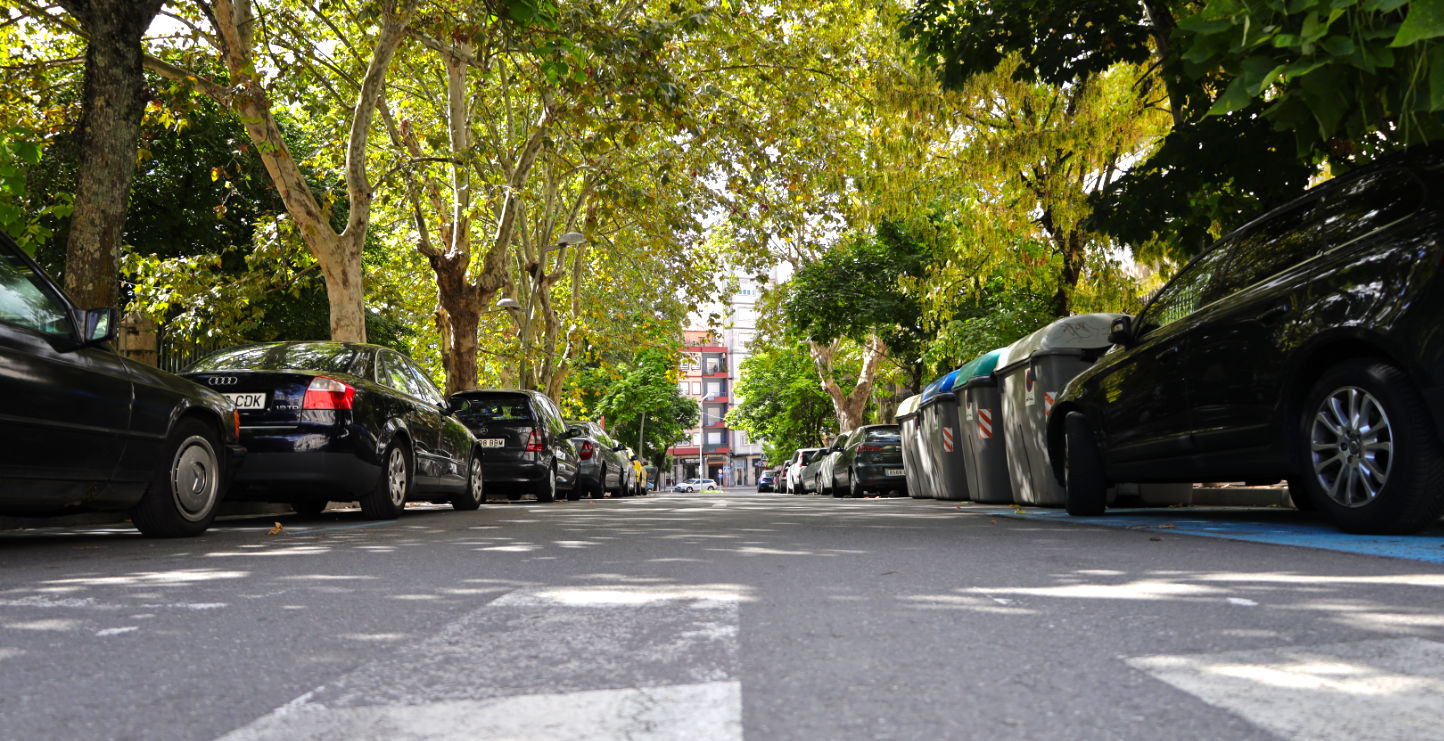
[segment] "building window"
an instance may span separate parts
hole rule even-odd
[[[707,434],[707,444],[712,445],[720,445],[724,443],[725,434],[721,431],[709,431]]]
[[[692,381],[691,384],[691,393],[694,395],[699,395],[702,393],[701,388],[702,385],[700,381]]]
[[[706,399],[712,399],[721,395],[721,386],[720,382],[714,381],[708,381],[706,384]]]
[[[688,393],[690,387],[688,381],[680,381],[678,384],[679,392],[684,395]]]

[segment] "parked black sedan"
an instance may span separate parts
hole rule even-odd
[[[8,237],[0,233],[0,399],[0,512],[15,515],[49,515],[98,510],[128,511],[135,526],[147,536],[191,536],[203,532],[213,521],[233,467],[246,452],[237,443],[236,409],[223,396],[178,377],[119,356],[106,345],[118,330],[114,309],[81,310]]]
[[[853,497],[861,497],[868,491],[893,494],[906,493],[906,487],[902,459],[900,429],[898,425],[866,425],[853,431],[833,463],[831,482],[821,482],[826,489]]]
[[[452,394],[449,402],[458,419],[477,437],[487,486],[493,491],[503,491],[509,498],[518,499],[523,493],[533,493],[541,503],[554,501],[560,492],[572,501],[579,499],[581,492],[577,482],[577,454],[568,440],[571,436],[559,410],[549,397],[539,392],[527,390],[474,390]]]
[[[237,478],[233,498],[291,503],[299,513],[317,513],[330,501],[359,501],[365,515],[372,518],[398,517],[408,499],[450,502],[456,509],[475,510],[483,501],[482,459],[474,436],[453,416],[441,394],[418,366],[394,350],[369,344],[307,341],[266,343],[229,349],[200,360],[184,375],[227,395],[240,410],[240,442],[248,449],[247,464]]]
[[[1053,467],[1066,488],[1066,510],[1075,515],[1100,515],[1106,507],[1106,484],[1115,481],[1288,481],[1296,505],[1323,510],[1344,531],[1408,533],[1437,523],[1444,505],[1444,269],[1444,148],[1433,148],[1340,176],[1273,210],[1222,239],[1186,266],[1134,317],[1117,319],[1110,339],[1117,345],[1063,389],[1049,419],[1048,439]]]

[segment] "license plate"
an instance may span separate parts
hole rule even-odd
[[[885,469],[885,475],[891,477],[896,477],[905,475],[904,469],[896,468],[898,469]]]
[[[238,410],[265,409],[267,393],[261,392],[259,393],[226,393],[225,395],[234,405]]]
[[[505,438],[484,438],[477,441],[481,448],[501,448],[505,447]]]

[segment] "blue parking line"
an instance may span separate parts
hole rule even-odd
[[[1247,508],[1119,509],[1098,517],[1072,517],[1062,510],[1033,508],[1009,509],[988,508],[969,511],[1010,518],[1059,522],[1171,533],[1326,550],[1444,564],[1444,526],[1436,526],[1419,534],[1403,536],[1360,535],[1341,532],[1329,524],[1291,510]]]

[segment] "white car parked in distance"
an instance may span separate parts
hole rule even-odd
[[[711,479],[692,478],[684,481],[678,484],[674,487],[674,491],[681,492],[694,492],[720,489],[716,481]]]

